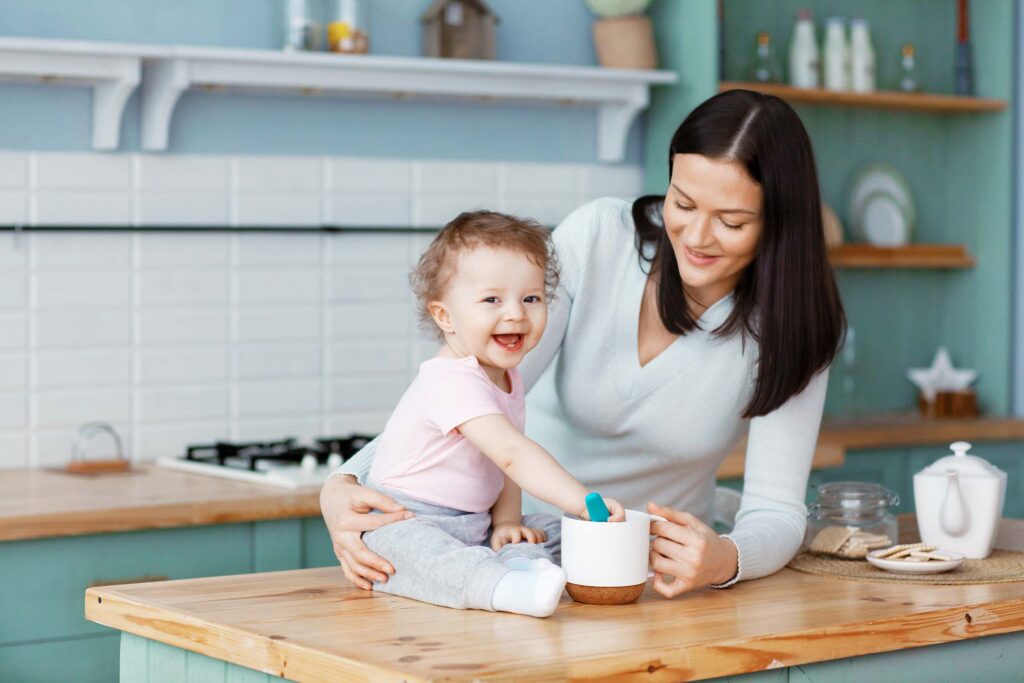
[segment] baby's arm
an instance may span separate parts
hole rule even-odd
[[[491,510],[492,524],[495,528],[502,524],[520,525],[522,521],[522,500],[520,487],[506,475],[504,486],[497,500]]]
[[[502,414],[489,414],[469,420],[459,426],[459,432],[501,468],[507,476],[532,495],[569,513],[588,518],[585,501],[588,490],[571,475],[544,449],[517,430]],[[624,508],[616,501],[606,498],[605,501],[612,515],[609,521],[621,521],[625,519]]]

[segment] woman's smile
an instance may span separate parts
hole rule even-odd
[[[701,252],[693,250],[688,247],[685,247],[685,254],[688,260],[693,264],[699,267],[706,266],[716,263],[721,256],[705,254]]]

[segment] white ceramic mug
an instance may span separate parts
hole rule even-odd
[[[660,517],[636,510],[626,510],[626,522],[591,522],[575,516],[563,515],[561,523],[561,562],[569,583],[594,587],[616,587],[635,586],[646,582],[649,575],[648,570],[650,546],[650,525],[652,521],[665,521]]]

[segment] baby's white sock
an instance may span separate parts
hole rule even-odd
[[[545,558],[529,559],[521,557],[507,559],[504,563],[512,569],[499,580],[492,596],[492,606],[494,610],[518,613],[538,617],[546,617],[552,614],[557,606],[566,582],[566,572]]]

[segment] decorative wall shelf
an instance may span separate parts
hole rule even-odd
[[[297,96],[350,96],[491,103],[504,102],[588,106],[597,108],[597,151],[600,161],[622,160],[628,132],[637,115],[648,106],[650,86],[676,82],[676,73],[665,71],[630,70],[482,61],[279,52],[275,51],[173,46],[150,46],[97,42],[9,38],[0,38],[0,80],[84,85],[93,87],[93,148],[115,150],[125,103],[142,77],[141,138],[144,150],[159,151],[168,148],[170,122],[179,97],[191,87],[212,91],[235,90]]]
[[[976,264],[975,259],[968,254],[964,245],[945,245],[915,244],[899,247],[881,247],[865,244],[845,244],[830,249],[830,259],[833,266],[839,268],[969,268]]]
[[[617,161],[623,158],[627,133],[634,119],[649,104],[649,87],[678,80],[673,72],[657,71],[612,70],[595,67],[572,67],[463,60],[290,53],[254,50],[173,47],[171,58],[147,60],[142,91],[142,146],[149,151],[167,149],[170,120],[179,97],[187,88],[200,87],[212,90],[238,90],[297,95],[353,95],[395,98],[454,99],[484,102],[536,102],[557,105],[584,105],[598,107],[597,156],[604,161]]]
[[[93,91],[92,112],[92,147],[97,150],[112,150],[118,148],[120,128],[125,104],[140,81],[142,58],[147,57],[157,58],[171,53],[164,48],[137,45],[75,41],[11,38],[0,38],[0,82],[37,83],[91,87]]]
[[[786,85],[754,82],[732,82],[719,83],[719,91],[734,89],[747,89],[777,96],[791,103],[841,107],[852,107],[942,113],[979,113],[1004,111],[1007,106],[1006,100],[928,93],[907,93],[895,91],[878,91],[871,93],[839,92],[820,89],[801,89]]]

